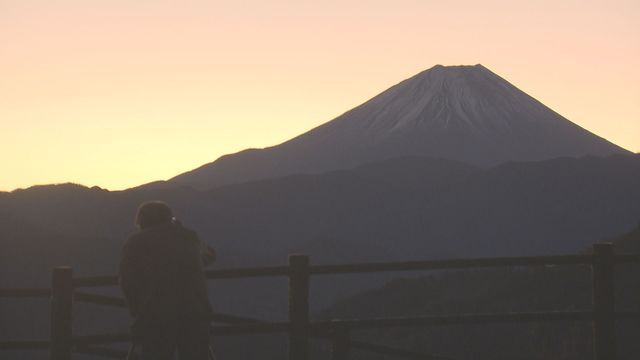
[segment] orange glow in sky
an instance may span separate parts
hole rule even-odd
[[[0,191],[47,183],[74,182],[116,190],[170,177],[244,148],[272,146],[336,117],[396,83],[434,65],[482,64],[572,121],[632,151],[640,152],[640,2],[636,0],[442,1],[418,0],[307,1],[295,0],[200,1],[124,0],[0,0],[0,186]]]

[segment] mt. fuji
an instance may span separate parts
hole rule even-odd
[[[445,158],[482,166],[492,166],[503,162],[541,160],[566,156],[577,157],[588,155],[603,156],[618,153],[630,153],[624,149],[574,124],[481,65],[469,66],[445,66],[437,65],[392,87],[366,102],[331,121],[279,145],[262,149],[250,149],[224,156],[213,162],[170,179],[169,183],[204,189],[226,184],[283,176],[296,173],[315,173],[344,168],[350,168],[364,163],[396,157],[412,155]]]

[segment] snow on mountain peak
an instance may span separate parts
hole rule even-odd
[[[544,121],[544,117],[539,116],[541,104],[483,66],[479,64],[472,66],[447,66],[437,65],[412,77],[394,86],[360,107],[369,113],[359,113],[360,119],[369,123],[368,128],[393,132],[420,124],[433,128],[444,130],[451,127],[465,127],[470,131],[484,133],[497,131],[508,132],[512,121]]]

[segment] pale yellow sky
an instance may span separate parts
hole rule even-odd
[[[121,189],[173,176],[243,148],[275,145],[337,116],[400,81],[434,65],[476,64],[481,63],[577,124],[632,151],[640,152],[640,4],[637,0],[579,1],[431,1],[427,0],[349,1],[254,0],[250,1],[72,0],[0,0],[0,191],[37,184],[71,182]]]

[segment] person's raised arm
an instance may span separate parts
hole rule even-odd
[[[217,253],[215,249],[207,244],[205,241],[201,240],[196,232],[184,226],[175,216],[172,220],[173,224],[179,228],[186,238],[191,238],[197,242],[200,250],[200,255],[202,262],[205,267],[212,264],[216,261],[217,257]]]

